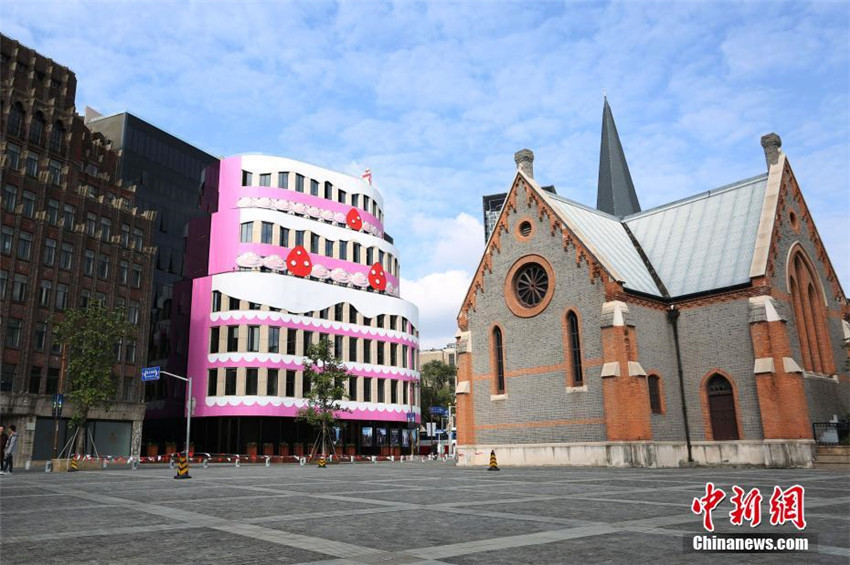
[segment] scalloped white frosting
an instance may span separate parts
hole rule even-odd
[[[405,316],[417,329],[419,324],[419,312],[417,306],[408,301],[381,293],[373,293],[337,285],[325,284],[292,276],[281,276],[275,273],[252,272],[231,272],[212,275],[211,290],[217,290],[228,296],[285,310],[296,314],[320,310],[331,307],[339,303],[350,303],[363,315],[370,318],[383,314]]]
[[[290,322],[313,326],[318,329],[327,329],[330,333],[335,330],[349,331],[360,334],[368,338],[378,338],[382,337],[403,339],[418,345],[419,341],[415,336],[406,332],[373,327],[345,322],[334,321],[288,313],[254,310],[230,310],[232,311],[211,312],[210,321],[245,320],[249,321],[258,320],[266,320]]]
[[[290,397],[250,396],[218,396],[206,397],[205,402],[206,406],[236,406],[240,405],[251,406],[255,405],[264,406],[271,405],[277,407],[281,406],[290,407],[303,407],[307,405],[306,399]],[[384,413],[420,413],[420,407],[412,406],[404,404],[396,404],[348,401],[337,401],[337,405],[341,408],[346,408],[352,410],[370,411]]]
[[[260,362],[285,363],[296,364],[303,367],[305,358],[301,356],[275,353],[249,352],[225,352],[208,354],[207,358],[209,363],[219,362],[223,363],[244,361],[249,362]],[[350,370],[359,371],[366,371],[381,375],[400,377],[409,377],[419,380],[419,373],[415,370],[389,366],[352,362],[342,362],[343,366]]]

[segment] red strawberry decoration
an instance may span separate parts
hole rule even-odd
[[[312,270],[312,262],[306,250],[303,246],[299,245],[293,248],[286,258],[286,267],[289,272],[297,276],[304,277],[309,276]]]
[[[349,228],[358,231],[362,228],[362,220],[356,208],[351,208],[346,217],[346,222]]]
[[[380,263],[375,263],[369,271],[368,280],[374,290],[385,291],[387,282],[384,270]]]

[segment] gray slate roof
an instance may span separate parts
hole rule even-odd
[[[558,196],[544,195],[547,200],[610,272],[629,289],[657,296],[662,295],[643,260],[623,226],[627,224],[670,296],[677,297],[747,283],[756,241],[756,236],[767,183],[767,174],[757,176],[649,210],[618,218]]]

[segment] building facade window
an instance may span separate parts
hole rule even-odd
[[[269,353],[278,353],[280,348],[280,328],[276,327],[269,327],[268,332],[268,349]]]
[[[257,395],[258,391],[258,368],[246,368],[246,395]]]
[[[807,371],[820,374],[833,374],[835,367],[830,338],[826,322],[827,316],[826,307],[818,275],[811,262],[804,252],[798,247],[791,256],[788,267],[789,273],[789,284],[799,345],[804,367]]]
[[[505,369],[503,339],[502,331],[499,327],[495,327],[492,333],[495,380],[496,394],[505,394]]]
[[[289,179],[289,172],[278,172],[278,187],[285,189],[289,188],[288,178]]]
[[[20,137],[22,132],[22,127],[24,119],[24,109],[20,102],[16,102],[10,109],[7,122],[7,130],[10,135]]]
[[[37,177],[38,171],[38,156],[33,154],[28,154],[26,161],[26,175],[33,178]]]
[[[227,326],[227,352],[234,352],[238,351],[238,326]]]
[[[69,287],[63,284],[58,284],[56,294],[55,306],[57,310],[64,310],[67,306],[68,293]]]
[[[43,262],[45,266],[53,266],[55,262],[56,248],[57,244],[56,240],[46,238],[44,244],[43,258]]]
[[[21,337],[22,319],[8,318],[6,328],[6,337],[5,344],[7,347],[18,348],[20,345]]]
[[[570,311],[567,315],[567,324],[568,342],[570,350],[570,367],[572,371],[573,386],[583,386],[583,374],[579,324],[578,318],[575,312]]]
[[[237,369],[233,368],[227,368],[225,371],[225,395],[232,396],[236,394]]]
[[[259,182],[260,186],[266,187],[270,187],[271,185],[271,176],[270,172],[265,174],[260,174],[259,177]]]
[[[58,225],[59,213],[59,202],[50,198],[47,205],[46,215],[46,219],[50,225],[54,226]]]
[[[13,279],[12,294],[11,298],[13,302],[24,302],[26,298],[28,283],[28,279],[26,275],[20,274],[15,274]]]
[[[247,222],[241,224],[240,233],[240,243],[251,243],[253,238],[253,222]]]
[[[656,375],[649,375],[647,378],[649,394],[650,408],[652,413],[659,414],[663,414],[663,408],[661,394],[660,378]]]
[[[15,213],[17,205],[17,197],[18,191],[17,187],[10,185],[5,185],[3,193],[3,209],[10,213]]]
[[[66,229],[72,229],[75,223],[75,206],[67,204],[63,206],[63,227]]]
[[[260,342],[259,336],[260,334],[260,326],[248,326],[247,345],[247,350],[250,352],[259,352]]]
[[[6,152],[7,156],[8,165],[10,169],[17,171],[20,166],[20,160],[21,150],[20,146],[7,142]]]
[[[207,396],[217,396],[218,376],[218,369],[208,369],[208,381]]]
[[[268,244],[273,244],[273,224],[270,222],[262,222],[261,227],[261,243]]]
[[[20,232],[19,236],[17,254],[17,258],[24,260],[29,260],[31,255],[32,245],[32,241],[33,237],[31,233],[25,232]]]
[[[279,369],[267,369],[266,396],[278,396],[278,381]]]
[[[24,217],[30,218],[34,217],[35,213],[36,199],[36,195],[29,191],[24,190],[22,197],[22,213]]]

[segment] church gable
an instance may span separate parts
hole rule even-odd
[[[586,264],[590,283],[595,284],[599,282],[606,283],[614,281],[611,274],[579,236],[571,230],[553,207],[542,195],[542,189],[520,169],[516,176],[504,204],[501,212],[463,302],[458,318],[459,327],[463,331],[468,331],[468,318],[470,311],[475,311],[478,294],[490,289],[496,289],[501,294],[505,273],[500,277],[493,277],[493,256],[501,254],[505,238],[515,238],[521,242],[525,238],[530,241],[532,233],[525,236],[521,233],[518,212],[523,209],[538,221],[529,223],[529,229],[536,234],[543,233],[558,240],[558,247],[573,257],[576,268]],[[534,254],[535,248],[530,246],[528,252]]]

